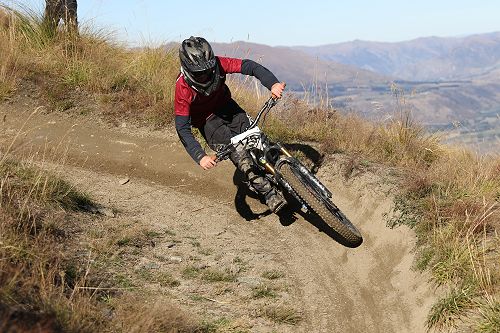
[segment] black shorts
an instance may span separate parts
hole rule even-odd
[[[211,149],[217,151],[220,146],[228,144],[231,138],[238,134],[239,134],[246,130],[250,124],[249,119],[246,113],[234,100],[230,100],[225,106],[218,110],[208,118],[204,126],[200,131]]]

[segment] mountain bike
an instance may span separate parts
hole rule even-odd
[[[290,153],[278,142],[272,142],[258,126],[260,120],[265,119],[267,114],[278,102],[272,96],[263,106],[249,126],[245,131],[231,138],[230,143],[219,148],[216,153],[216,161],[226,160],[234,150],[243,148],[249,153],[255,166],[270,182],[274,188],[282,193],[287,192],[301,204],[304,210],[314,212],[340,236],[344,244],[351,247],[358,247],[362,242],[362,237],[359,231],[332,201],[332,194],[325,185],[320,182],[301,162]]]

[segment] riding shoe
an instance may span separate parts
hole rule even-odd
[[[276,191],[272,191],[271,193],[266,196],[266,203],[271,211],[274,213],[276,213],[282,209],[285,205],[286,201],[281,194],[277,193]]]

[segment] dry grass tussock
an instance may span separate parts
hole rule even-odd
[[[89,327],[99,324],[103,319],[95,309],[89,296],[79,291],[76,286],[85,284],[86,274],[77,274],[66,261],[65,244],[74,226],[70,221],[71,214],[90,201],[87,197],[71,188],[68,184],[49,174],[25,164],[3,159],[0,163],[0,255],[0,324],[4,331],[28,330],[39,324],[48,331],[87,331]]]
[[[93,249],[84,245],[92,231],[86,224],[97,218],[86,213],[88,205],[95,205],[90,198],[59,178],[57,174],[42,170],[28,160],[19,162],[4,154],[0,161],[0,259],[0,331],[5,332],[123,332],[206,332],[205,324],[195,318],[186,316],[180,309],[165,299],[149,296],[142,291],[139,280],[136,288],[124,288],[124,281],[117,279],[107,268],[107,257],[92,252],[113,253],[120,244],[94,241]]]
[[[409,172],[404,188],[395,204],[400,213],[393,219],[392,223],[408,225],[415,228],[418,238],[418,255],[416,265],[418,269],[429,269],[434,282],[445,290],[445,295],[432,309],[428,319],[429,327],[445,329],[459,325],[466,325],[469,329],[479,332],[496,332],[500,327],[500,313],[490,310],[498,308],[500,293],[500,238],[498,232],[500,225],[500,157],[482,157],[465,150],[443,148],[439,158],[427,167],[422,169],[413,169]]]
[[[44,25],[41,15],[25,8],[21,13],[4,7],[3,11],[9,23],[0,25],[0,42],[3,46],[0,50],[0,99],[8,98],[19,87],[23,80],[29,80],[41,88],[42,96],[54,110],[72,106],[70,101],[61,105],[61,101],[70,100],[73,92],[78,91],[91,101],[96,101],[105,114],[115,117],[130,117],[157,125],[165,124],[171,120],[173,114],[164,112],[173,108],[173,88],[179,66],[176,54],[169,53],[159,48],[146,48],[135,50],[130,50],[114,42],[111,35],[84,25],[79,36],[66,34],[62,31],[55,36]]]
[[[270,116],[266,129],[272,138],[287,142],[294,141],[307,141],[319,143],[324,153],[344,153],[360,155],[372,162],[378,162],[388,165],[411,168],[429,165],[439,156],[442,148],[439,143],[438,137],[427,134],[422,127],[412,123],[408,114],[403,114],[390,122],[380,123],[370,122],[354,114],[344,114],[330,108],[317,109],[300,100],[291,98],[283,101],[282,105]]]

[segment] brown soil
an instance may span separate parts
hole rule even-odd
[[[100,203],[117,211],[116,217],[100,217],[100,223],[126,228],[143,227],[166,235],[155,240],[155,246],[142,247],[135,260],[125,265],[126,269],[168,272],[181,284],[174,286],[163,286],[156,283],[145,283],[144,288],[163,297],[168,297],[185,310],[207,318],[226,318],[231,328],[256,332],[425,332],[425,317],[434,298],[425,276],[412,270],[414,234],[406,228],[388,229],[385,224],[385,214],[390,213],[393,203],[389,193],[391,186],[384,176],[367,171],[346,181],[342,175],[337,158],[327,157],[318,173],[319,177],[332,190],[334,201],[361,231],[364,241],[360,247],[353,249],[345,247],[317,228],[314,221],[304,214],[295,214],[295,220],[266,213],[267,208],[254,198],[245,199],[254,215],[248,214],[233,182],[234,167],[226,161],[213,170],[204,171],[189,158],[172,130],[151,130],[126,124],[114,127],[101,122],[94,117],[62,113],[43,113],[43,107],[30,116],[37,107],[37,101],[26,97],[0,105],[0,150],[4,155],[10,145],[10,153],[35,156],[39,163],[56,170],[79,189],[86,191]],[[232,278],[227,281],[212,281],[202,272],[229,272]],[[264,272],[280,272],[275,280],[266,278]],[[196,272],[195,276],[186,275],[189,269]],[[259,295],[258,290],[273,291]],[[131,179],[122,185],[124,178]]]

